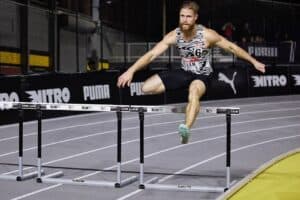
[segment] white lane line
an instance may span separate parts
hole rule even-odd
[[[89,116],[98,115],[108,114],[108,112],[95,112],[97,113],[92,113],[82,114],[67,116],[61,117],[57,117],[48,119],[44,119],[44,121],[48,122],[55,121],[59,121],[68,119],[72,119],[81,118]],[[14,123],[12,124],[4,125],[0,126],[0,129],[16,127],[18,126],[18,123]],[[24,122],[24,125],[28,125],[36,123],[35,120],[34,121],[30,121]]]
[[[225,136],[220,136],[218,137],[210,138],[189,143],[185,145],[179,145],[169,148],[146,155],[145,158],[148,158],[166,152],[180,148],[181,148],[195,144],[203,143],[207,141],[217,140],[218,139],[225,138]],[[233,136],[246,134],[251,133],[255,133],[263,131],[270,130],[285,128],[295,127],[300,126],[300,124],[290,124],[292,125],[280,126],[275,127],[260,129],[242,132],[237,133],[232,135]],[[139,156],[138,158],[133,159],[122,163],[122,165],[125,165],[130,163],[135,162],[139,160]],[[88,177],[92,175],[95,175],[102,172],[95,172],[85,175],[85,177]],[[115,165],[112,166],[104,169],[108,170],[113,169],[117,166]],[[55,161],[51,161],[44,164],[50,164],[56,162],[57,162],[57,160]],[[40,193],[35,191],[32,195]],[[45,191],[50,189],[45,188]],[[133,140],[135,141],[139,141],[138,138],[137,140]],[[63,159],[59,159],[59,161],[61,160]],[[15,200],[17,199],[13,199],[11,200]],[[129,141],[126,142],[129,143]]]
[[[172,178],[176,175],[182,174],[183,173],[194,168],[207,163],[216,159],[222,157],[226,155],[226,151],[222,153],[218,154],[207,159],[194,164],[187,167],[176,172],[172,175],[169,175],[159,179],[158,183],[161,183],[167,180]],[[234,149],[231,151],[232,153],[237,152],[243,150],[261,145],[268,144],[268,143],[277,142],[283,140],[293,139],[299,137],[300,137],[300,135],[294,135],[292,136],[282,137],[269,140],[244,146],[239,148]],[[144,190],[138,189],[121,197],[116,200],[124,200],[134,196],[135,195],[143,191]]]
[[[71,138],[69,139],[63,140],[42,145],[42,147],[47,147],[59,144],[75,141],[84,139],[101,135],[104,135],[110,133],[116,132],[114,129],[113,131],[109,131],[98,133],[91,134],[83,136]],[[265,121],[273,120],[277,120],[295,118],[300,117],[300,115],[293,115],[289,116],[279,117],[265,118],[253,120],[250,120],[238,122],[233,122],[232,125],[239,124],[249,123]],[[177,120],[179,121],[175,121],[167,122],[157,123],[146,125],[145,126],[145,127],[156,126],[172,123],[182,122],[184,120]],[[7,152],[9,153],[0,154],[0,158],[3,157],[19,153],[18,150],[17,151]],[[134,127],[125,128],[124,127],[123,132],[126,131],[136,129],[140,128],[138,127],[140,126],[136,126]],[[23,152],[27,152],[28,151],[37,149],[37,146],[32,146],[34,147],[30,147],[23,150]],[[225,124],[220,124],[222,125],[218,125],[210,126],[210,128],[213,128],[222,126]],[[208,128],[206,127],[201,127],[204,128]]]
[[[129,198],[143,191],[143,189],[138,189],[121,197],[116,200],[124,200]]]
[[[108,121],[96,122],[91,123],[76,125],[72,126],[68,126],[59,128],[46,130],[43,130],[43,134],[49,133],[47,134],[49,135],[50,133],[54,134],[58,134],[53,132],[69,129],[87,126],[94,125],[99,125],[104,123],[115,122],[117,121],[115,120],[106,120]],[[265,110],[255,111],[243,112],[238,115],[258,114],[272,112],[276,112],[291,111],[300,110],[300,107],[295,107],[293,108],[281,109]],[[212,115],[208,116],[201,116],[196,118],[196,120],[208,119],[212,118],[223,117],[220,115]],[[18,139],[18,136],[15,136],[11,137],[0,139],[0,142],[8,141],[9,140]],[[36,136],[37,134],[36,132],[32,132],[34,133],[24,134],[24,137],[31,136]],[[131,117],[127,118],[122,119],[124,120],[128,120],[137,119],[137,117]],[[179,120],[170,122],[169,123],[175,123],[185,121],[183,120]],[[160,115],[164,115],[162,114],[154,114],[148,116],[155,117]],[[169,124],[166,121],[165,124]],[[165,115],[167,114],[166,112]]]
[[[44,188],[34,191],[30,193],[25,194],[21,196],[16,197],[10,200],[18,200],[26,198],[42,192],[50,190],[58,187],[62,185],[63,184],[57,184]]]
[[[63,130],[76,128],[81,127],[96,125],[101,125],[101,124],[113,122],[116,123],[116,119],[112,120],[109,120],[97,122],[82,124],[77,125],[67,126],[62,127],[53,129],[43,130],[43,134],[48,133],[59,131]],[[9,137],[0,139],[0,142],[6,141],[14,139],[18,139],[18,136],[12,136],[14,137]],[[137,121],[138,117],[136,116],[134,117],[123,118],[122,121],[126,121],[136,119]],[[168,113],[162,113],[158,114],[154,114],[147,116],[150,117],[156,117],[161,115],[165,115]],[[38,134],[35,132],[31,132],[33,133],[24,134],[24,137],[30,136],[34,136]]]

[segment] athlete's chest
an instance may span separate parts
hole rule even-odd
[[[181,57],[190,58],[188,57],[200,58],[205,57],[209,52],[208,48],[206,48],[206,45],[204,40],[203,37],[197,37],[188,42],[181,38],[177,40],[177,47],[179,51]]]

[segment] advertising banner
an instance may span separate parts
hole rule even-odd
[[[247,69],[243,66],[229,66],[221,68],[220,67],[214,70],[213,77],[209,87],[207,91],[208,98],[211,99],[237,98],[239,98],[248,96],[248,88],[247,73]]]
[[[292,66],[294,67],[290,67],[290,72],[291,88],[291,93],[294,94],[300,94],[300,66]]]
[[[289,94],[290,92],[289,74],[288,72],[289,68],[287,67],[276,67],[272,66],[274,67],[267,67],[266,69],[266,73],[264,74],[261,73],[252,68],[249,68],[249,96],[259,96],[278,95]]]
[[[30,102],[43,103],[41,102],[48,103],[72,103],[76,101],[76,96],[71,92],[75,90],[74,85],[76,81],[71,79],[71,74],[59,74],[55,73],[47,74],[38,74],[34,75],[26,76],[26,84],[23,91],[24,101]]]
[[[6,77],[2,76],[1,78],[0,76],[0,101],[17,101],[15,102],[21,101],[21,97],[20,86],[21,77],[17,76]],[[14,122],[18,120],[18,114],[16,110],[0,110],[0,124],[5,124]]]
[[[119,75],[119,71],[111,71],[107,72],[103,71],[94,72],[75,74],[72,77],[72,81],[74,84],[72,88],[72,93],[76,98],[73,100],[77,103],[83,103],[104,104],[119,104],[120,95],[119,93],[119,89],[117,86],[117,79]]]

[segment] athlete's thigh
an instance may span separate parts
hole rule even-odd
[[[156,94],[163,93],[165,91],[165,87],[159,75],[155,74],[147,79],[144,83],[142,89],[143,92],[147,94]]]

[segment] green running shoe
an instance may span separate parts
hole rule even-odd
[[[190,135],[190,131],[188,127],[184,124],[180,124],[178,128],[179,134],[181,137],[181,143],[183,144],[187,144],[188,142],[189,137]]]

